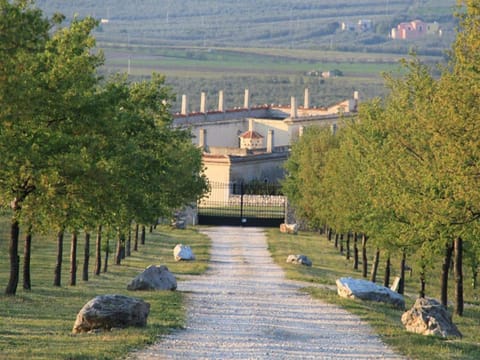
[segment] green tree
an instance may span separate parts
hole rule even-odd
[[[93,156],[90,150],[92,143],[91,137],[98,129],[102,109],[97,98],[96,90],[99,80],[96,70],[103,60],[103,55],[91,52],[96,40],[90,35],[97,22],[90,17],[82,20],[76,19],[66,28],[58,28],[46,43],[45,50],[39,56],[43,65],[43,71],[38,74],[42,91],[40,95],[46,104],[36,115],[35,120],[38,125],[37,134],[44,158],[44,165],[38,179],[37,194],[28,205],[30,210],[45,229],[55,228],[58,234],[67,231],[72,233],[70,252],[71,273],[70,284],[76,285],[76,264],[77,234],[92,215],[85,205],[93,203],[91,188],[92,181],[89,176],[94,165],[92,161]],[[54,284],[59,287],[61,276],[57,272],[61,271],[63,245],[59,243]],[[63,242],[63,234],[56,237],[58,242]]]
[[[329,127],[309,127],[304,132],[302,136],[292,146],[292,151],[290,156],[285,165],[287,175],[285,179],[282,183],[282,191],[288,197],[289,201],[293,206],[297,215],[301,218],[306,220],[314,227],[320,227],[328,223],[330,212],[324,205],[324,199],[329,196],[329,192],[334,191],[336,189],[326,188],[323,182],[325,175],[323,170],[326,162],[328,152],[337,147],[339,142],[337,136],[336,138]]]
[[[115,94],[117,112],[113,114],[110,126],[112,136],[109,143],[112,147],[107,155],[106,160],[111,170],[110,185],[113,190],[108,200],[106,219],[109,225],[114,227],[118,235],[116,263],[120,263],[124,240],[133,219],[136,223],[150,224],[155,223],[160,216],[169,216],[174,209],[196,201],[208,189],[201,160],[201,152],[191,143],[191,135],[188,129],[173,128],[168,104],[172,97],[169,88],[165,86],[164,77],[154,74],[151,80],[132,84],[128,84],[125,77],[115,77],[107,86],[107,91]]]
[[[11,208],[11,225],[9,250],[10,266],[10,275],[8,284],[5,291],[6,295],[15,295],[19,279],[19,271],[18,240],[21,213],[23,204],[29,196],[36,191],[38,172],[42,167],[44,159],[36,141],[38,130],[38,125],[34,120],[42,102],[39,98],[40,80],[36,74],[41,71],[42,63],[39,58],[47,43],[49,29],[54,23],[43,17],[40,11],[30,7],[30,1],[17,1],[11,2],[4,0],[0,2],[0,77],[0,151],[2,155],[0,159],[0,206]]]
[[[387,84],[390,89],[390,94],[383,104],[375,103],[365,106],[360,114],[361,122],[358,127],[369,144],[367,156],[369,167],[367,174],[371,183],[375,183],[375,190],[371,195],[378,216],[369,225],[383,248],[392,249],[399,248],[411,252],[419,252],[425,254],[422,260],[427,264],[433,260],[446,245],[451,235],[446,217],[441,216],[441,208],[448,205],[439,189],[443,189],[444,180],[438,176],[439,158],[435,156],[434,148],[431,143],[432,135],[427,129],[430,123],[435,122],[433,105],[436,94],[437,83],[432,77],[428,68],[415,60],[404,63],[407,75],[397,78],[387,76]]]

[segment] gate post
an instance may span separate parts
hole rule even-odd
[[[242,225],[246,222],[246,218],[244,221],[243,212],[243,205],[244,189],[244,185],[243,180],[240,185],[240,220]]]

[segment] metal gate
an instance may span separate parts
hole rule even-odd
[[[253,226],[258,227],[278,227],[285,220],[286,198],[280,194],[280,185],[261,182],[252,182],[247,184],[241,183],[217,183],[210,183],[210,192],[207,197],[201,200],[198,204],[198,224],[203,225]]]

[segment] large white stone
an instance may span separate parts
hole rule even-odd
[[[367,280],[359,279],[355,279],[348,277],[344,277],[336,280],[337,288],[337,292],[341,297],[373,301],[388,303],[403,310],[405,307],[405,302],[403,296],[386,287],[379,285]]]
[[[284,233],[293,234],[297,234],[298,232],[298,224],[291,224],[283,223],[281,224],[280,225],[280,232]]]
[[[174,249],[173,252],[174,258],[176,261],[187,260],[195,260],[195,256],[193,253],[192,249],[188,246],[181,244],[177,244]]]
[[[312,261],[305,255],[297,254],[299,255],[289,255],[287,258],[286,262],[288,263],[304,265],[310,267],[312,266]]]
[[[175,276],[171,273],[167,267],[163,265],[159,266],[149,265],[142,273],[138,275],[127,285],[127,290],[175,290],[177,287],[177,282]]]
[[[445,338],[452,337],[462,337],[462,335],[458,329],[452,321],[452,317],[444,306],[434,299],[418,298],[412,308],[404,313],[401,318],[401,320],[407,331],[425,335],[432,335]]]

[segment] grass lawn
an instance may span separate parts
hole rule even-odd
[[[56,248],[54,237],[34,237],[32,256],[32,291],[23,291],[21,278],[16,297],[0,294],[0,359],[118,359],[133,349],[155,341],[158,334],[166,333],[172,329],[184,326],[185,316],[182,293],[177,291],[158,291],[132,292],[126,290],[126,286],[132,278],[149,265],[166,265],[176,276],[178,281],[183,275],[202,273],[208,267],[209,249],[208,238],[194,230],[173,230],[168,227],[159,227],[151,233],[147,233],[145,245],[139,245],[139,249],[123,261],[121,265],[114,265],[112,255],[107,272],[97,276],[93,276],[93,244],[91,248],[91,269],[89,282],[81,281],[83,238],[79,238],[77,286],[69,286],[69,238],[65,237],[64,252],[64,265],[62,271],[62,287],[52,287]],[[150,303],[151,307],[146,328],[133,328],[103,333],[72,335],[71,332],[77,313],[85,303],[94,297],[103,294],[121,294],[141,298]],[[6,285],[8,281],[8,228],[5,221],[0,221],[0,257],[5,260],[0,263],[0,283]],[[191,246],[197,260],[193,262],[175,262],[173,258],[173,249],[178,242]]]
[[[288,278],[307,282],[304,290],[316,298],[341,306],[371,324],[383,341],[411,359],[478,359],[480,352],[480,331],[478,325],[480,321],[480,304],[476,299],[478,290],[473,290],[468,282],[469,276],[465,273],[465,311],[463,317],[453,316],[453,320],[463,335],[463,339],[443,339],[422,336],[405,331],[400,319],[403,312],[386,305],[374,302],[358,301],[340,298],[336,293],[335,280],[340,277],[350,276],[356,278],[361,278],[361,271],[353,269],[352,260],[348,260],[323,236],[317,234],[301,232],[297,235],[282,234],[276,229],[269,229],[267,232],[270,251],[276,263],[284,269]],[[414,269],[413,276],[406,279],[406,308],[410,308],[414,302],[418,288],[418,280]],[[312,261],[314,265],[310,268],[288,264],[285,260],[289,254],[306,254]],[[427,296],[439,299],[438,276],[431,271],[431,278],[427,283]],[[393,269],[392,276],[396,275],[395,270],[399,268],[399,254],[398,259],[392,257],[392,263]],[[381,263],[376,283],[383,283],[383,271]],[[370,251],[369,262],[373,256],[374,252]],[[453,287],[453,279],[450,279],[450,287]],[[449,300],[453,299],[453,294],[449,294]]]
[[[202,273],[208,267],[209,240],[194,229],[174,230],[169,227],[159,227],[151,233],[147,233],[146,245],[139,245],[139,251],[133,253],[119,267],[110,263],[108,272],[96,277],[90,274],[90,280],[85,282],[78,278],[78,286],[68,286],[69,274],[68,250],[64,252],[63,286],[58,288],[52,287],[55,258],[55,236],[34,238],[34,248],[32,254],[32,291],[26,291],[19,287],[15,297],[0,296],[0,359],[116,359],[124,357],[129,351],[155,341],[159,335],[184,326],[185,314],[183,293],[177,292],[128,292],[125,286],[133,277],[150,264],[166,264],[179,280],[184,275]],[[466,309],[463,317],[453,316],[454,321],[465,337],[461,339],[442,339],[422,336],[406,332],[400,321],[401,312],[383,304],[342,299],[336,294],[335,279],[344,276],[361,277],[360,271],[352,269],[352,260],[348,260],[324,237],[314,233],[301,232],[297,235],[282,234],[276,229],[268,229],[267,233],[270,250],[275,261],[284,268],[289,278],[307,282],[304,290],[317,298],[343,307],[371,324],[386,343],[412,359],[477,359],[480,352],[480,304],[476,299],[476,294],[465,281]],[[133,328],[105,333],[74,335],[70,334],[76,315],[82,306],[94,296],[113,293],[123,294],[142,298],[151,304],[147,327],[142,329]],[[174,262],[172,250],[178,242],[191,246],[197,258],[195,262]],[[288,254],[306,254],[312,261],[314,265],[310,268],[287,264],[285,260]],[[406,279],[407,309],[413,304],[418,287],[415,269],[413,276]],[[5,222],[0,223],[0,255],[7,260],[8,230]],[[438,298],[439,293],[437,277],[432,277],[427,286],[427,295]],[[1,261],[0,266],[0,281],[6,285],[8,278],[8,261]],[[392,258],[394,276],[400,259]],[[377,280],[381,283],[383,276],[381,265]],[[68,249],[69,239],[65,238],[65,248]],[[79,256],[79,270],[82,261]],[[83,244],[80,239],[79,250]]]

